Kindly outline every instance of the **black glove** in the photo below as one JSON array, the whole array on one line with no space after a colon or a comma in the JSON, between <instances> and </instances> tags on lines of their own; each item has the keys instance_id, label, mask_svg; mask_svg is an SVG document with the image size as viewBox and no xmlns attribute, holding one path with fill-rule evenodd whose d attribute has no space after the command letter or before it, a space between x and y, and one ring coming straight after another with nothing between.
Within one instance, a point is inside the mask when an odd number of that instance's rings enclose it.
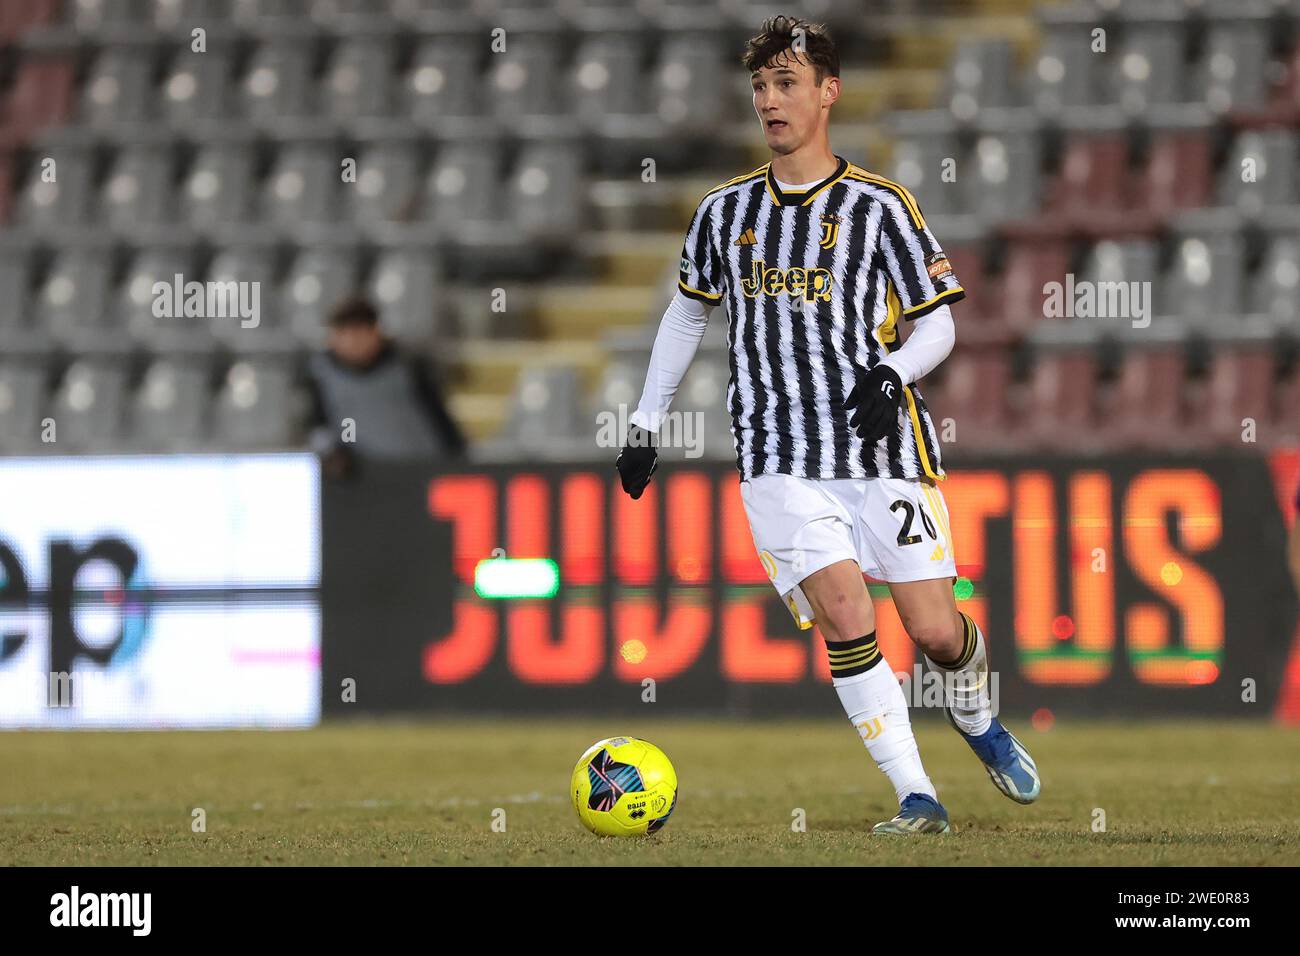
<instances>
[{"instance_id":1,"label":"black glove","mask_svg":"<svg viewBox=\"0 0 1300 956\"><path fill-rule=\"evenodd\" d=\"M635 425L630 425L627 442L616 461L616 467L619 473L624 491L633 499L639 499L657 467L657 452L652 443L653 437L651 433Z\"/></svg>"},{"instance_id":2,"label":"black glove","mask_svg":"<svg viewBox=\"0 0 1300 956\"><path fill-rule=\"evenodd\" d=\"M854 387L845 400L844 406L846 410L854 410L850 420L850 425L864 442L873 444L885 436L895 424L904 388L899 375L888 365L877 364L868 371L858 368Z\"/></svg>"}]
</instances>

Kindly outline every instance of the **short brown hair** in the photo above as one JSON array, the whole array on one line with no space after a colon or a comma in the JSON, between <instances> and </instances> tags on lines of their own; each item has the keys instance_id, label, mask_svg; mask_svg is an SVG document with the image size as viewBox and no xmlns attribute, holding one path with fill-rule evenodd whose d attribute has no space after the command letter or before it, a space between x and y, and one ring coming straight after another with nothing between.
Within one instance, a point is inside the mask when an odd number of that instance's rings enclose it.
<instances>
[{"instance_id":1,"label":"short brown hair","mask_svg":"<svg viewBox=\"0 0 1300 956\"><path fill-rule=\"evenodd\" d=\"M780 58L782 53L795 46L796 38L801 38L802 51L797 55L814 68L817 84L823 82L828 76L838 77L840 73L839 56L834 43L824 25L810 23L800 18L777 15L764 21L758 34L748 41L743 59L746 69L752 73L764 67L771 66Z\"/></svg>"},{"instance_id":2,"label":"short brown hair","mask_svg":"<svg viewBox=\"0 0 1300 956\"><path fill-rule=\"evenodd\" d=\"M379 319L378 312L369 300L361 296L350 296L337 303L330 312L329 319L329 326L333 328L357 325L377 326Z\"/></svg>"}]
</instances>

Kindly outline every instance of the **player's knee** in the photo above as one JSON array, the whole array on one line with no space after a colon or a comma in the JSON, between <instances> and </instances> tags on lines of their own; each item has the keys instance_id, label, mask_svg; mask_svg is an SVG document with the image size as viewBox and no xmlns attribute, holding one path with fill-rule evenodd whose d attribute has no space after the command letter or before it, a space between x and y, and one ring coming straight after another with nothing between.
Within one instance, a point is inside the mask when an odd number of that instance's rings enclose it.
<instances>
[{"instance_id":1,"label":"player's knee","mask_svg":"<svg viewBox=\"0 0 1300 956\"><path fill-rule=\"evenodd\" d=\"M842 591L837 590L827 595L823 595L817 613L818 622L826 639L835 642L851 640L864 635L872 629L871 610L869 600L863 600L862 595L854 594L846 590Z\"/></svg>"},{"instance_id":2,"label":"player's knee","mask_svg":"<svg viewBox=\"0 0 1300 956\"><path fill-rule=\"evenodd\" d=\"M954 661L961 655L964 644L964 632L959 615L949 620L939 619L913 623L907 627L909 636L930 658L940 661Z\"/></svg>"}]
</instances>

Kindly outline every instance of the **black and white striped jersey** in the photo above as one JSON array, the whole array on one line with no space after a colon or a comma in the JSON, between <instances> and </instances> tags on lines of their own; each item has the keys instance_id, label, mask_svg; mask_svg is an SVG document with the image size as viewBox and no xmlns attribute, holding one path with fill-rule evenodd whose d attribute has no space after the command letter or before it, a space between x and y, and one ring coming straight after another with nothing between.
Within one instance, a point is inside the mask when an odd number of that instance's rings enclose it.
<instances>
[{"instance_id":1,"label":"black and white striped jersey","mask_svg":"<svg viewBox=\"0 0 1300 956\"><path fill-rule=\"evenodd\" d=\"M820 479L885 477L942 479L939 442L928 410L915 384L906 387L895 430L870 447L854 434L842 404L854 384L854 366L869 368L899 345L898 318L914 319L965 294L909 191L840 158L834 174L803 192L783 193L767 165L714 188L701 200L685 238L678 285L684 294L710 305L725 305L729 316L730 383L727 397L741 478L773 473Z\"/></svg>"}]
</instances>

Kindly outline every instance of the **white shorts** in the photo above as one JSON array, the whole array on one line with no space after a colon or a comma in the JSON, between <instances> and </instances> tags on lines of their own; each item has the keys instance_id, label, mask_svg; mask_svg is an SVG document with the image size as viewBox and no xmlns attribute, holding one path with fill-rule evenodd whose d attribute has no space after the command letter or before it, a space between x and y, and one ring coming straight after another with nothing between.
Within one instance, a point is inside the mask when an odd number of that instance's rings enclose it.
<instances>
[{"instance_id":1,"label":"white shorts","mask_svg":"<svg viewBox=\"0 0 1300 956\"><path fill-rule=\"evenodd\" d=\"M819 480L772 473L741 482L741 494L758 554L769 576L801 628L810 628L814 622L813 610L798 584L813 573L842 560L856 560L863 572L883 582L895 583L957 576L946 504L938 488L920 480L888 478Z\"/></svg>"}]
</instances>

